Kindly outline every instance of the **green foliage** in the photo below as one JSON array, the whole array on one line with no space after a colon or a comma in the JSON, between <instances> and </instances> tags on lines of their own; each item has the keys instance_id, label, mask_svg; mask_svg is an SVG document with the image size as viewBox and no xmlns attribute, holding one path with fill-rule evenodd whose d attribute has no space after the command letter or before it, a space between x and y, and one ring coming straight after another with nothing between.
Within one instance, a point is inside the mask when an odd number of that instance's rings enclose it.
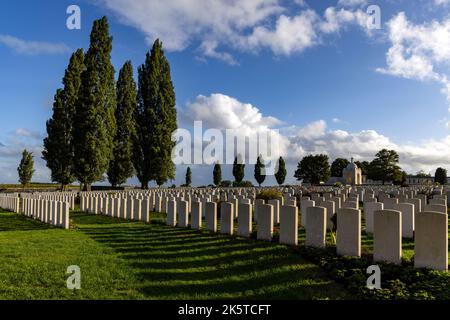
<instances>
[{"instance_id":1,"label":"green foliage","mask_svg":"<svg viewBox=\"0 0 450 320\"><path fill-rule=\"evenodd\" d=\"M30 183L32 179L32 177L35 171L34 168L34 162L32 153L31 153L26 150L24 150L22 154L22 158L20 163L17 169L19 177L19 181L24 187Z\"/></svg>"},{"instance_id":2,"label":"green foliage","mask_svg":"<svg viewBox=\"0 0 450 320\"><path fill-rule=\"evenodd\" d=\"M71 57L63 79L64 89L58 89L54 98L52 118L46 122L47 136L44 140L44 149L42 153L43 158L51 172L51 178L53 182L57 182L61 184L63 189L69 184L75 181L73 173L74 154L73 137L73 119L81 85L81 74L84 70L84 54L82 49L78 49Z\"/></svg>"},{"instance_id":3,"label":"green foliage","mask_svg":"<svg viewBox=\"0 0 450 320\"><path fill-rule=\"evenodd\" d=\"M245 174L245 165L241 156L241 155L236 156L234 161L233 168L233 175L235 179L235 182L239 184L240 183L243 181Z\"/></svg>"},{"instance_id":4,"label":"green foliage","mask_svg":"<svg viewBox=\"0 0 450 320\"><path fill-rule=\"evenodd\" d=\"M263 183L266 177L265 172L265 165L261 155L257 157L257 163L255 164L254 173L254 177L260 187L262 183Z\"/></svg>"},{"instance_id":5,"label":"green foliage","mask_svg":"<svg viewBox=\"0 0 450 320\"><path fill-rule=\"evenodd\" d=\"M111 63L110 56L112 49L112 38L109 34L108 20L104 17L94 22L90 38L90 46L84 60L86 68L81 75L81 84L78 102L76 106L73 127L74 134L73 138L75 159L74 164L74 176L89 189L92 183L101 179L109 166L113 151L113 141L116 131L115 118L114 114L116 107L116 94L114 74L114 68Z\"/></svg>"},{"instance_id":6,"label":"green foliage","mask_svg":"<svg viewBox=\"0 0 450 320\"><path fill-rule=\"evenodd\" d=\"M368 174L368 178L374 180L381 180L383 184L387 181L397 181L402 179L402 173L400 168L398 165L399 160L399 156L395 150L382 149L375 155L375 159L370 163Z\"/></svg>"},{"instance_id":7,"label":"green foliage","mask_svg":"<svg viewBox=\"0 0 450 320\"><path fill-rule=\"evenodd\" d=\"M137 131L136 140L134 146L134 164L138 178L141 183L143 188L148 188L148 182L154 180L159 185L164 184L167 180L175 178L175 166L171 158L172 152L175 143L172 139L172 134L177 128L177 115L175 105L175 94L170 72L170 66L162 48L162 43L157 39L154 43L151 52L146 55L145 63L137 69L139 74L138 85L138 107L136 113Z\"/></svg>"},{"instance_id":8,"label":"green foliage","mask_svg":"<svg viewBox=\"0 0 450 320\"><path fill-rule=\"evenodd\" d=\"M367 161L357 161L353 162L361 169L362 176L363 175L367 176L368 174L370 163Z\"/></svg>"},{"instance_id":9,"label":"green foliage","mask_svg":"<svg viewBox=\"0 0 450 320\"><path fill-rule=\"evenodd\" d=\"M185 184L188 187L190 187L192 183L192 172L190 167L188 167L186 171Z\"/></svg>"},{"instance_id":10,"label":"green foliage","mask_svg":"<svg viewBox=\"0 0 450 320\"><path fill-rule=\"evenodd\" d=\"M239 182L234 181L232 184L233 187L241 187L246 188L253 187L253 183L252 182L247 180L248 181L242 181L238 183Z\"/></svg>"},{"instance_id":11,"label":"green foliage","mask_svg":"<svg viewBox=\"0 0 450 320\"><path fill-rule=\"evenodd\" d=\"M421 171L417 172L416 176L419 178L430 178L431 176L431 174L429 174L425 173L422 169Z\"/></svg>"},{"instance_id":12,"label":"green foliage","mask_svg":"<svg viewBox=\"0 0 450 320\"><path fill-rule=\"evenodd\" d=\"M287 246L260 241L248 241L242 238L219 236L213 233L184 228L177 231L164 223L164 214L151 213L151 225L98 215L70 212L71 224L77 229L69 231L47 225L20 215L0 212L0 300L125 300L244 299L335 299L350 298L346 290L326 277L322 269L289 250ZM74 264L75 257L82 270L82 290L68 290L65 284L68 276L65 272L68 266ZM183 279L192 283L188 285L179 282ZM199 268L206 272L198 272Z\"/></svg>"},{"instance_id":13,"label":"green foliage","mask_svg":"<svg viewBox=\"0 0 450 320\"><path fill-rule=\"evenodd\" d=\"M395 174L393 183L396 185L406 186L407 174L405 171L400 171Z\"/></svg>"},{"instance_id":14,"label":"green foliage","mask_svg":"<svg viewBox=\"0 0 450 320\"><path fill-rule=\"evenodd\" d=\"M325 182L330 178L331 170L330 172L329 160L328 156L323 154L318 155L310 155L303 158L298 164L298 166L294 176L298 181L303 180L304 182L308 182L314 185L320 184L320 182Z\"/></svg>"},{"instance_id":15,"label":"green foliage","mask_svg":"<svg viewBox=\"0 0 450 320\"><path fill-rule=\"evenodd\" d=\"M335 182L333 186L337 188L341 188L342 187L342 183L340 182L336 182L336 184Z\"/></svg>"},{"instance_id":16,"label":"green foliage","mask_svg":"<svg viewBox=\"0 0 450 320\"><path fill-rule=\"evenodd\" d=\"M221 186L222 187L228 188L226 187L231 187L233 183L229 180L225 180L221 181L220 187Z\"/></svg>"},{"instance_id":17,"label":"green foliage","mask_svg":"<svg viewBox=\"0 0 450 320\"><path fill-rule=\"evenodd\" d=\"M342 158L337 158L332 162L331 169L331 176L334 177L342 177L343 175L343 169L345 169L349 163L350 162L346 159Z\"/></svg>"},{"instance_id":18,"label":"green foliage","mask_svg":"<svg viewBox=\"0 0 450 320\"><path fill-rule=\"evenodd\" d=\"M280 190L274 189L265 189L267 190L263 190L256 195L256 199L262 199L266 201L279 199L283 197L283 195Z\"/></svg>"},{"instance_id":19,"label":"green foliage","mask_svg":"<svg viewBox=\"0 0 450 320\"><path fill-rule=\"evenodd\" d=\"M447 170L443 168L440 167L436 169L434 181L440 184L440 185L444 185L447 184Z\"/></svg>"},{"instance_id":20,"label":"green foliage","mask_svg":"<svg viewBox=\"0 0 450 320\"><path fill-rule=\"evenodd\" d=\"M382 271L381 282L381 289L375 290L368 289L366 284L367 278L366 269L374 263L368 255L361 258L336 256L335 247L330 247L326 249L318 249L310 247L296 247L294 250L299 252L303 256L322 267L335 281L344 285L347 289L351 291L356 299L382 299L393 300L416 299L429 299L446 300L450 299L450 288L447 283L450 283L450 273L414 268L413 262L403 262L402 266L377 262Z\"/></svg>"},{"instance_id":21,"label":"green foliage","mask_svg":"<svg viewBox=\"0 0 450 320\"><path fill-rule=\"evenodd\" d=\"M133 175L134 171L133 162L133 142L135 138L135 124L134 113L136 109L137 101L137 96L136 85L133 79L133 69L131 61L127 61L123 66L119 73L119 77L117 83L117 105L115 113L117 128L114 143L113 158L110 162L108 172L108 179L112 186L115 187L124 183Z\"/></svg>"},{"instance_id":22,"label":"green foliage","mask_svg":"<svg viewBox=\"0 0 450 320\"><path fill-rule=\"evenodd\" d=\"M213 181L215 186L220 186L220 185L222 181L221 165L218 163L217 162L214 166L213 175Z\"/></svg>"},{"instance_id":23,"label":"green foliage","mask_svg":"<svg viewBox=\"0 0 450 320\"><path fill-rule=\"evenodd\" d=\"M275 177L277 182L280 186L284 184L287 173L285 164L285 160L281 157L280 157L277 162L277 165L275 171Z\"/></svg>"}]
</instances>

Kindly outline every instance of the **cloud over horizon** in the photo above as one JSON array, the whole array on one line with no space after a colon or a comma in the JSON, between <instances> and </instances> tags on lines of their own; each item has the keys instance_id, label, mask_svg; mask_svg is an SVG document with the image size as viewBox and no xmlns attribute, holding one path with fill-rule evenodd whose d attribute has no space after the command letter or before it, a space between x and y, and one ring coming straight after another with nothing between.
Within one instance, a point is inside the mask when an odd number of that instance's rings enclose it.
<instances>
[{"instance_id":1,"label":"cloud over horizon","mask_svg":"<svg viewBox=\"0 0 450 320\"><path fill-rule=\"evenodd\" d=\"M208 128L215 128L220 130L235 129L243 135L247 135L252 132L268 131L276 129L279 141L280 153L286 160L290 176L292 176L298 161L306 155L323 153L328 155L331 161L339 157L370 161L378 151L384 148L396 150L400 156L400 166L409 173L413 174L421 170L432 173L438 167L446 167L450 162L450 135L440 139L426 139L417 143L400 143L370 128L355 132L338 129L329 129L326 121L322 119L304 124L300 126L284 123L275 117L263 113L257 106L220 93L208 95L198 95L195 100L186 104L183 108L179 108L179 128L192 129L193 121L202 121L204 131ZM41 157L42 149L42 135L24 128L19 128L10 133L9 137L3 139L6 143L0 146L0 161L4 174L2 178L3 182L13 183L18 179L16 170L22 152L25 148L34 153L36 172L33 181L45 182L50 181L50 173ZM210 177L211 166L201 165L195 165L191 167L199 177ZM177 166L177 181L181 183L184 175L185 166ZM252 179L250 165L248 165L247 179ZM196 184L208 184L208 181L196 181ZM294 182L293 177L288 177L290 183ZM137 185L136 178L129 180ZM224 178L231 178L224 172ZM339 124L331 119L335 126Z\"/></svg>"},{"instance_id":2,"label":"cloud over horizon","mask_svg":"<svg viewBox=\"0 0 450 320\"><path fill-rule=\"evenodd\" d=\"M286 124L271 116L263 114L259 108L223 94L213 94L209 96L200 95L194 102L188 104L184 112L191 115L180 121L183 126L193 125L193 121L202 121L205 128L216 128L222 130L227 128L236 129L244 135L262 128L269 130L277 128L280 134L279 141L282 146L280 150L281 154L291 166L295 166L298 161L306 155L323 153L328 155L331 161L339 157L348 158L353 157L357 160L372 160L377 152L384 148L396 150L400 156L400 166L409 173L413 174L421 170L431 172L440 166L445 168L450 162L450 135L440 139L425 139L416 144L397 142L371 128L355 132L338 129L328 129L327 122L323 119L307 123L302 126L298 126ZM340 122L334 122L335 126Z\"/></svg>"}]
</instances>

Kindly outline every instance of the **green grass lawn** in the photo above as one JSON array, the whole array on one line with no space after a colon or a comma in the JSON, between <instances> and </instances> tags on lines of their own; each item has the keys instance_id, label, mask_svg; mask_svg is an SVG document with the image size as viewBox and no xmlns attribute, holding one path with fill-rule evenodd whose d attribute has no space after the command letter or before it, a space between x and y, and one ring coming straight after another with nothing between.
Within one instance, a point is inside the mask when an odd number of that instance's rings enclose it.
<instances>
[{"instance_id":1,"label":"green grass lawn","mask_svg":"<svg viewBox=\"0 0 450 320\"><path fill-rule=\"evenodd\" d=\"M228 299L345 299L350 297L346 290L328 278L319 267L303 259L286 246L257 241L212 234L202 231L168 227L163 224L163 215L154 214L151 225L138 222L119 221L108 217L79 213L71 214L72 230L64 230L51 227L15 214L0 212L0 299ZM72 291L66 288L66 270L69 265L78 265L81 269L81 290Z\"/></svg>"}]
</instances>

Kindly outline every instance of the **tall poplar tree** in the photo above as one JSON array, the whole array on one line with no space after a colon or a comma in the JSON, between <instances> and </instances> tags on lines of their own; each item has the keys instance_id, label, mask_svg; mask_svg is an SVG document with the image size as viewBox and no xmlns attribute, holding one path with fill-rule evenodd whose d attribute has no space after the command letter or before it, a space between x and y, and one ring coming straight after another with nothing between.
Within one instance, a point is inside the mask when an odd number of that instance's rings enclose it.
<instances>
[{"instance_id":1,"label":"tall poplar tree","mask_svg":"<svg viewBox=\"0 0 450 320\"><path fill-rule=\"evenodd\" d=\"M285 165L285 161L280 155L280 157L277 162L277 165L275 171L275 177L277 182L280 186L283 184L284 184L287 173Z\"/></svg>"},{"instance_id":2,"label":"tall poplar tree","mask_svg":"<svg viewBox=\"0 0 450 320\"><path fill-rule=\"evenodd\" d=\"M51 172L51 180L61 184L61 189L64 190L65 186L75 181L73 173L74 154L73 141L73 119L81 85L81 74L84 70L84 54L82 49L78 49L71 57L70 61L63 80L64 89L58 89L54 101L52 118L48 120L46 124L47 130L47 136L44 140L44 149L42 154L47 166Z\"/></svg>"},{"instance_id":3,"label":"tall poplar tree","mask_svg":"<svg viewBox=\"0 0 450 320\"><path fill-rule=\"evenodd\" d=\"M175 105L175 94L173 85L171 80L170 67L169 63L164 54L161 43L158 38L154 43L151 52L147 53L145 63L137 69L139 74L138 87L138 106L136 114L136 124L137 132L134 151L134 165L143 189L147 189L150 181L154 180L159 185L164 184L167 180L175 178L175 166L171 157L173 148L175 143L172 139L172 134L177 128L177 115Z\"/></svg>"},{"instance_id":4,"label":"tall poplar tree","mask_svg":"<svg viewBox=\"0 0 450 320\"><path fill-rule=\"evenodd\" d=\"M265 172L265 166L262 156L258 156L257 161L256 165L255 163L254 175L255 179L260 187L263 182L264 182L266 177Z\"/></svg>"},{"instance_id":5,"label":"tall poplar tree","mask_svg":"<svg viewBox=\"0 0 450 320\"><path fill-rule=\"evenodd\" d=\"M188 167L186 172L185 183L187 187L190 187L192 183L192 172L190 167Z\"/></svg>"},{"instance_id":6,"label":"tall poplar tree","mask_svg":"<svg viewBox=\"0 0 450 320\"><path fill-rule=\"evenodd\" d=\"M114 143L113 158L110 162L108 172L108 179L112 186L117 186L122 184L133 175L134 170L133 165L133 140L135 136L135 126L134 113L136 109L137 101L137 96L136 85L133 79L133 69L131 61L127 61L119 72L119 77L117 83L117 107L115 113L117 128Z\"/></svg>"},{"instance_id":7,"label":"tall poplar tree","mask_svg":"<svg viewBox=\"0 0 450 320\"><path fill-rule=\"evenodd\" d=\"M214 185L218 187L221 184L222 180L221 165L218 163L216 163L213 170L213 179Z\"/></svg>"},{"instance_id":8,"label":"tall poplar tree","mask_svg":"<svg viewBox=\"0 0 450 320\"><path fill-rule=\"evenodd\" d=\"M94 22L90 37L90 46L85 57L85 69L81 77L81 86L78 103L76 107L73 127L74 131L74 148L75 152L74 175L84 186L85 190L89 190L92 183L102 179L109 166L113 151L113 140L116 130L115 117L116 95L114 73L114 68L111 63L110 56L112 49L112 38L109 33L108 19L104 17Z\"/></svg>"},{"instance_id":9,"label":"tall poplar tree","mask_svg":"<svg viewBox=\"0 0 450 320\"><path fill-rule=\"evenodd\" d=\"M20 163L17 169L19 177L19 181L22 185L24 187L30 183L32 179L32 177L35 171L34 168L34 163L33 156L31 152L29 152L25 149L22 154L22 158Z\"/></svg>"},{"instance_id":10,"label":"tall poplar tree","mask_svg":"<svg viewBox=\"0 0 450 320\"><path fill-rule=\"evenodd\" d=\"M242 155L238 155L235 159L233 165L233 175L235 179L235 181L237 185L241 184L244 178L245 174L245 165L241 156Z\"/></svg>"}]
</instances>

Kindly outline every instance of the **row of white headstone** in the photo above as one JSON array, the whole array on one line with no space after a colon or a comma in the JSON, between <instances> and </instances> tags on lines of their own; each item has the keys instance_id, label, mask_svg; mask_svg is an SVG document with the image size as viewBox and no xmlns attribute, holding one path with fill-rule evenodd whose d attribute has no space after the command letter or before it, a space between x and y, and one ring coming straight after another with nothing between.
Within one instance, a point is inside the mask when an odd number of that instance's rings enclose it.
<instances>
[{"instance_id":1,"label":"row of white headstone","mask_svg":"<svg viewBox=\"0 0 450 320\"><path fill-rule=\"evenodd\" d=\"M359 194L355 193L334 195L330 193L323 196L313 195L313 200L303 197L301 203L301 216L299 220L295 197L280 200L272 200L266 205L263 200L245 199L246 197L221 194L214 198L206 194L202 199L188 192L179 192L167 190L167 192L125 193L113 194L99 193L95 194L87 193L81 197L82 210L96 213L100 213L119 218L139 220L148 222L150 211L167 213L167 225L202 229L202 218L205 218L205 229L217 232L217 198L228 198L228 202L219 202L221 207L221 233L233 234L235 221L237 224L237 234L248 237L251 233L253 219L258 223L257 239L272 240L274 224L280 223L280 243L298 245L298 224L306 228L306 245L324 248L326 241L326 231L333 227L330 218L336 212L338 217L337 246L338 255L361 256L361 213L359 209ZM409 199L408 195L400 199L385 197L380 191L380 199L384 202L378 202L373 194L367 193L364 203L366 226L366 232L374 234L374 260L401 263L401 238L412 238L415 230L415 266L420 267L427 267L439 270L448 270L448 230L446 210L446 199L437 196L427 204L425 195L411 193L415 198ZM395 211L396 223L387 223L390 227L384 227L386 219L394 214L390 211ZM400 229L392 230L393 226L400 225ZM414 220L421 225L414 228ZM395 238L393 245L383 245L391 243ZM436 218L436 213L442 214ZM431 242L425 239L434 239Z\"/></svg>"},{"instance_id":2,"label":"row of white headstone","mask_svg":"<svg viewBox=\"0 0 450 320\"><path fill-rule=\"evenodd\" d=\"M220 230L218 230L218 203L214 202L205 202L205 229L209 231L216 232L220 231L223 234L233 235L235 231L235 222L237 222L237 235L244 237L250 237L253 231L253 217L258 216L256 237L260 240L271 241L273 236L275 211L279 209L280 225L280 243L291 245L298 245L298 208L293 205L284 205L276 207L274 204L265 204L261 201L257 201L253 209L253 205L248 201L242 201L237 203L225 202L220 202ZM166 224L170 226L186 227L190 227L194 229L203 229L203 224L202 214L203 210L203 203L199 201L193 201L189 211L189 202L185 200L177 200L173 199L168 202L168 208Z\"/></svg>"},{"instance_id":3,"label":"row of white headstone","mask_svg":"<svg viewBox=\"0 0 450 320\"><path fill-rule=\"evenodd\" d=\"M237 234L248 238L252 231L252 224L253 216L257 217L257 239L271 241L275 222L275 214L278 209L280 228L280 243L298 245L298 231L299 221L297 207L289 205L279 206L272 204L266 204L261 200L257 200L253 211L250 201L237 203L225 202L220 202L220 233L233 235L234 231L234 224L237 219ZM442 212L441 205L430 204L425 207L427 211L420 211L412 217L416 221L415 238L415 256L414 263L417 268L425 267L437 270L448 270L448 229L447 214ZM381 209L373 211L374 260L400 264L402 256L402 211L394 210L385 210ZM343 208L336 209L337 217L336 246L338 255L361 257L361 210L344 204ZM308 206L304 207L300 220L306 231L306 246L325 248L327 231L332 228L330 217L334 212L334 202L328 203L323 201L320 206ZM167 225L202 229L202 202L198 201L189 202L182 199L173 199L168 202ZM210 231L217 232L217 203L208 201L205 205L205 229ZM410 213L413 204L409 204L408 209Z\"/></svg>"},{"instance_id":4,"label":"row of white headstone","mask_svg":"<svg viewBox=\"0 0 450 320\"><path fill-rule=\"evenodd\" d=\"M70 203L62 201L54 200L49 200L36 198L29 196L31 197L22 197L22 209L21 213L28 217L41 221L41 222L66 229L69 229L70 225Z\"/></svg>"},{"instance_id":5,"label":"row of white headstone","mask_svg":"<svg viewBox=\"0 0 450 320\"><path fill-rule=\"evenodd\" d=\"M16 195L0 194L0 208L17 213L19 213L20 207L20 201L18 196Z\"/></svg>"},{"instance_id":6,"label":"row of white headstone","mask_svg":"<svg viewBox=\"0 0 450 320\"><path fill-rule=\"evenodd\" d=\"M395 198L382 198L382 202L367 198L364 202L365 233L373 234L374 242L374 260L400 264L402 257L402 238L414 238L414 262L416 267L426 267L438 270L448 270L448 220L446 199L435 198L430 200L428 205L426 195L417 195L417 198L403 199L405 203L398 203L399 199ZM306 230L307 240L310 233L310 240L316 235L315 242L306 244L318 247L325 247L325 236L323 230L332 228L331 217L337 211L337 232L336 239L337 253L341 255L361 256L361 216L358 199L351 199L355 201L345 201L340 209L340 201L343 197L326 200L322 199L314 201L307 198L302 198L301 205L302 224Z\"/></svg>"},{"instance_id":7,"label":"row of white headstone","mask_svg":"<svg viewBox=\"0 0 450 320\"><path fill-rule=\"evenodd\" d=\"M203 218L205 215L205 206L206 202L218 202L220 197L218 198L207 195L199 196L188 193L177 193L173 192L161 193L108 193L104 192L92 193L83 193L80 194L80 209L84 212L89 212L97 214L104 214L109 216L127 219L140 220L149 222L149 215L151 211L166 213L168 212L168 201L176 199L182 199L188 201L188 211L191 212L192 202L200 202L203 204L202 213ZM277 200L270 200L269 203L275 205L275 223L279 223L279 207L285 203L287 205L296 205L296 201L294 197L287 196L285 201L284 198ZM255 200L247 199L242 196L235 196L229 195L228 200L236 205L242 202L258 203L263 200Z\"/></svg>"},{"instance_id":8,"label":"row of white headstone","mask_svg":"<svg viewBox=\"0 0 450 320\"><path fill-rule=\"evenodd\" d=\"M85 193L80 196L80 211L89 213L100 214L112 217L130 220L135 220L139 221L150 222L150 212L155 210L153 199L152 197L146 196L141 197L135 196L131 196L125 197L124 195L101 193L103 194L87 194ZM160 206L158 210L162 210Z\"/></svg>"},{"instance_id":9,"label":"row of white headstone","mask_svg":"<svg viewBox=\"0 0 450 320\"><path fill-rule=\"evenodd\" d=\"M69 191L67 192L42 192L29 194L25 193L20 195L23 197L31 197L39 199L50 200L52 200L64 202L68 202L71 210L75 210L75 204L78 193Z\"/></svg>"}]
</instances>

